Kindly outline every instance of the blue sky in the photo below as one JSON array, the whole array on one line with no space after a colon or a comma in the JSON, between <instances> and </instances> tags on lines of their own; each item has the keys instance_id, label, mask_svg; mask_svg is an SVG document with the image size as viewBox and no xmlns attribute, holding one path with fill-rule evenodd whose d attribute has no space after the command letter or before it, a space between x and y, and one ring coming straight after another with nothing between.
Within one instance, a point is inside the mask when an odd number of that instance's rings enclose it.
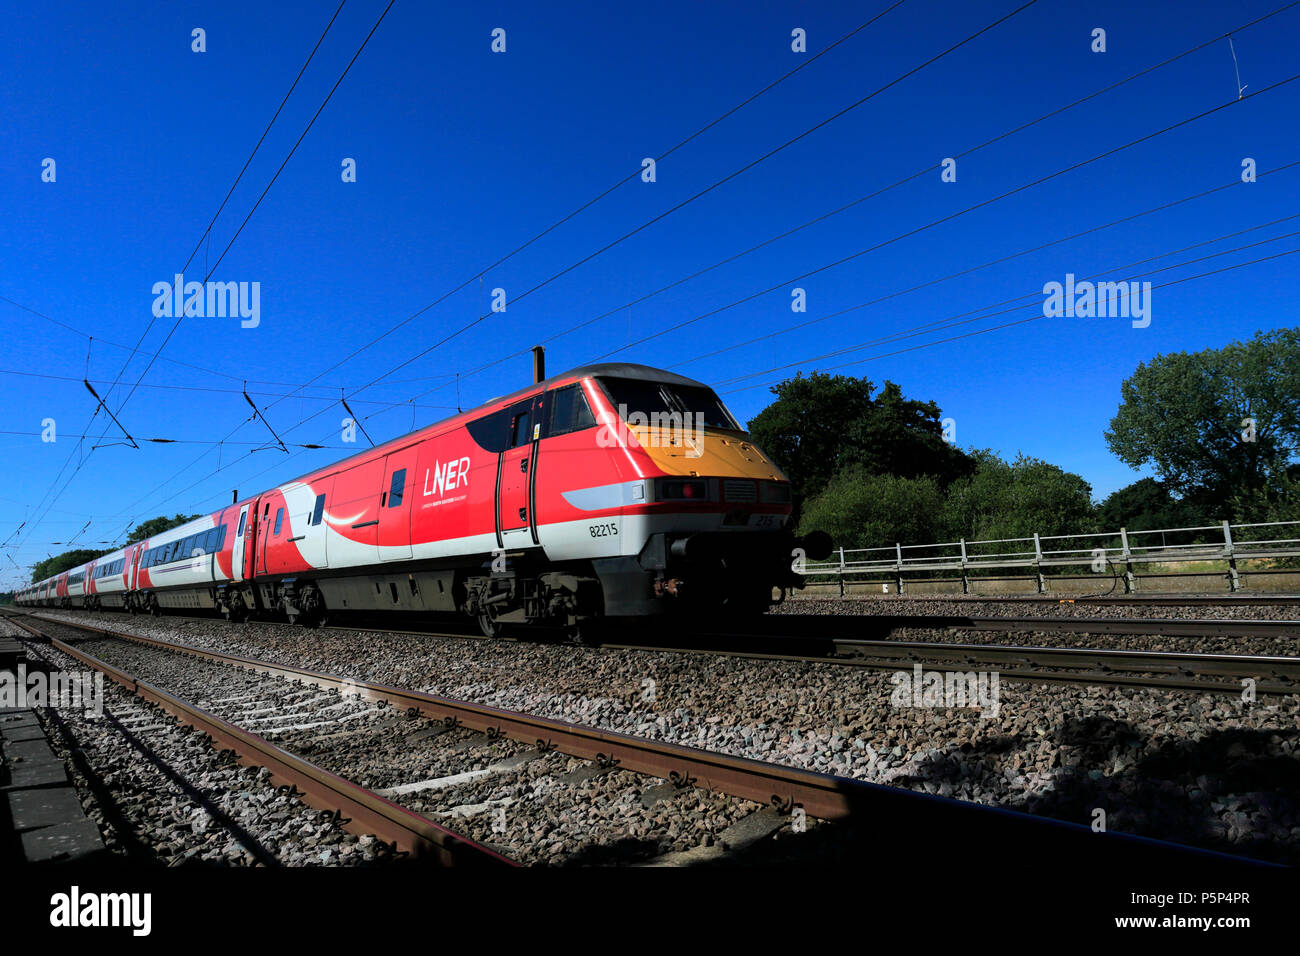
<instances>
[{"instance_id":1,"label":"blue sky","mask_svg":"<svg viewBox=\"0 0 1300 956\"><path fill-rule=\"evenodd\" d=\"M796 283L785 281L1237 98L1232 52L1225 40L957 161L957 182L942 183L938 169L628 309L624 304L1274 10L1285 0L1192 3L1041 0L907 79L515 304L510 300L1015 9L1020 3L909 0L662 161L653 184L633 177L586 211L338 368L332 366L852 30L889 3L431 4L398 0L212 277L260 284L260 325L245 330L237 318L185 317L126 404L121 404L173 324L159 318L113 391L128 351L150 324L154 285L180 270L338 4L224 2L10 5L0 42L0 296L73 328L67 329L0 300L0 400L11 413L0 446L11 465L0 500L0 587L47 553L119 539L129 524L162 513L207 511L342 456L340 386L376 442L399 434L422 425L528 382L526 355L475 370L608 311L615 314L547 343L551 372L583 364L650 335L655 337L612 355L723 383L792 363L899 382L908 396L935 400L955 422L957 444L1038 456L1084 475L1099 498L1140 476L1111 456L1102 438L1125 376L1156 353L1212 347L1296 322L1293 255L1154 291L1149 328L1118 318L1049 318L896 355L879 354L1035 314L1044 283L1116 268L1300 212L1300 167L697 362L699 356L1239 179L1245 156L1263 171L1299 160L1300 80L1243 100L1210 116ZM185 277L196 281L220 254L387 3L349 0ZM1233 36L1247 95L1295 74L1300 5ZM815 357L1019 297L1018 312L832 360ZM719 386L743 420L762 408L782 370ZM90 446L121 437L101 412L80 444L96 403L80 380L87 374L133 436L198 443ZM1156 283L1300 247L1295 236L1153 276ZM1157 268L1300 229L1292 220L1152 263ZM271 436L240 395L243 381L283 440L331 448L249 451ZM393 369L488 310L496 287L506 289L508 308L402 368ZM774 286L780 288L664 335L656 333ZM791 287L807 291L807 313L791 313ZM808 53L791 51L792 29L806 30ZM356 159L357 182L341 181L343 159ZM193 28L206 30L206 53L191 51ZM496 27L506 30L506 53L490 51ZM1090 50L1096 27L1106 29L1106 53ZM44 420L54 419L57 442L40 440ZM55 182L41 181L44 158L55 159Z\"/></svg>"}]
</instances>

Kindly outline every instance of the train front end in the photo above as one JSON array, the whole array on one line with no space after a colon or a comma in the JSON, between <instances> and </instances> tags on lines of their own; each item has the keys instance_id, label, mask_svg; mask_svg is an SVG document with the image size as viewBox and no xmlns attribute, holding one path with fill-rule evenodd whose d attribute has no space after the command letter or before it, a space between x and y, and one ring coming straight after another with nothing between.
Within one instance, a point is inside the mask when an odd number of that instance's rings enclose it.
<instances>
[{"instance_id":1,"label":"train front end","mask_svg":"<svg viewBox=\"0 0 1300 956\"><path fill-rule=\"evenodd\" d=\"M640 617L670 614L759 613L803 583L803 562L826 557L831 541L820 533L801 540L790 526L792 507L790 483L779 467L758 448L710 387L671 373L631 366L591 377L588 392L598 425L594 441L620 459L620 470L636 477L621 483L618 531L618 555L595 560L608 617Z\"/></svg>"}]
</instances>

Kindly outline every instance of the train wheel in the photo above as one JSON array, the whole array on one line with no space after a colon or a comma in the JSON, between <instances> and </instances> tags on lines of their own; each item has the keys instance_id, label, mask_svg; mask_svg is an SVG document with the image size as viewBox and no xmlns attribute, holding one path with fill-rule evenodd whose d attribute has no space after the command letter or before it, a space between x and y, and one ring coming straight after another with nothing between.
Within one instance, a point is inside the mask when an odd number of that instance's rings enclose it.
<instances>
[{"instance_id":1,"label":"train wheel","mask_svg":"<svg viewBox=\"0 0 1300 956\"><path fill-rule=\"evenodd\" d=\"M162 613L155 594L150 594L147 601L147 609L149 614L154 617L159 617Z\"/></svg>"},{"instance_id":2,"label":"train wheel","mask_svg":"<svg viewBox=\"0 0 1300 956\"><path fill-rule=\"evenodd\" d=\"M599 620L593 619L586 619L566 627L564 632L566 641L573 644L583 646L595 646L601 644L603 640L603 629Z\"/></svg>"},{"instance_id":3,"label":"train wheel","mask_svg":"<svg viewBox=\"0 0 1300 956\"><path fill-rule=\"evenodd\" d=\"M230 593L228 600L229 614L227 619L234 623L245 623L251 616L251 611L244 599L243 592L237 589Z\"/></svg>"},{"instance_id":4,"label":"train wheel","mask_svg":"<svg viewBox=\"0 0 1300 956\"><path fill-rule=\"evenodd\" d=\"M308 627L323 627L328 623L329 615L323 596L317 587L313 585L306 585L303 589L299 602L302 610L301 623Z\"/></svg>"},{"instance_id":5,"label":"train wheel","mask_svg":"<svg viewBox=\"0 0 1300 956\"><path fill-rule=\"evenodd\" d=\"M501 637L502 629L502 625L490 612L485 610L478 614L477 619L480 629L485 637L495 639Z\"/></svg>"}]
</instances>

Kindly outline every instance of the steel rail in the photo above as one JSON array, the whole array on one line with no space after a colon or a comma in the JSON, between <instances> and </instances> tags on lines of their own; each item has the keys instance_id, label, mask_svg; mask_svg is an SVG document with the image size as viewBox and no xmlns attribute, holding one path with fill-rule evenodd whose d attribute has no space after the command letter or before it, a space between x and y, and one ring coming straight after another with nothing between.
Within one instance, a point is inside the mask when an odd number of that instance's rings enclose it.
<instances>
[{"instance_id":1,"label":"steel rail","mask_svg":"<svg viewBox=\"0 0 1300 956\"><path fill-rule=\"evenodd\" d=\"M223 653L190 645L124 633L92 625L37 617L50 623L294 681L382 703L498 737L536 744L543 751L555 749L570 755L688 785L713 789L762 804L803 807L808 814L825 819L842 819L850 814L852 801L844 794L844 779L696 749L441 696Z\"/></svg>"},{"instance_id":2,"label":"steel rail","mask_svg":"<svg viewBox=\"0 0 1300 956\"><path fill-rule=\"evenodd\" d=\"M555 750L607 766L670 780L680 788L702 787L790 812L797 807L812 817L867 827L873 851L892 846L914 853L919 839L937 848L965 844L975 835L1004 852L1022 855L1028 866L1059 862L1061 852L1077 860L1114 864L1160 861L1192 866L1275 866L1267 862L1130 834L1112 832L1094 833L1088 826L950 798L682 746L386 685L363 681L60 620L51 622L167 651L339 691L482 732L491 738L504 737L535 744L541 752Z\"/></svg>"},{"instance_id":3,"label":"steel rail","mask_svg":"<svg viewBox=\"0 0 1300 956\"><path fill-rule=\"evenodd\" d=\"M993 631L1033 630L1038 622L1048 621L1047 632L1151 634L1150 621L1114 619L897 616L785 615L765 618L758 632L703 632L691 634L691 645L670 645L602 642L597 646L612 650L716 655L758 660L817 663L890 669L909 667L920 661L988 665L1021 664L1026 668L999 669L999 678L1024 683L1088 684L1238 694L1243 690L1240 678L1255 679L1255 692L1276 697L1300 693L1300 657L1145 651L1141 650L878 640L821 633L830 624L887 633L899 627L948 628ZM1220 625L1242 637L1236 624L1245 624L1245 636L1275 635L1300 630L1296 622L1171 621L1154 623L1189 626L1185 633L1203 636L1207 625ZM407 631L332 626L332 630L397 634L445 639L486 640L479 635L453 632ZM114 637L147 640L90 624L34 615L45 620ZM774 629L796 623L807 633L773 633ZM1217 681L1215 677L1235 677L1237 681ZM166 647L185 646L161 641ZM1069 670L1046 670L1055 665Z\"/></svg>"},{"instance_id":4,"label":"steel rail","mask_svg":"<svg viewBox=\"0 0 1300 956\"><path fill-rule=\"evenodd\" d=\"M344 828L359 835L371 834L415 857L442 865L518 865L502 854L439 825L271 743L86 652L13 617L13 623L42 640L48 640L50 646L100 672L138 696L161 707L180 722L209 736L217 747L234 751L242 764L266 767L276 783L294 786L303 802L319 810L335 813Z\"/></svg>"},{"instance_id":5,"label":"steel rail","mask_svg":"<svg viewBox=\"0 0 1300 956\"><path fill-rule=\"evenodd\" d=\"M1179 596L1175 594L1127 595L1111 596L1101 595L1021 594L975 594L951 593L915 594L880 596L825 597L815 594L804 594L788 599L788 605L796 605L802 601L842 600L845 604L896 603L939 601L958 603L1017 603L1116 606L1203 606L1220 607L1243 606L1289 606L1300 605L1300 595L1279 592L1275 595L1262 594L1240 595L1197 595Z\"/></svg>"},{"instance_id":6,"label":"steel rail","mask_svg":"<svg viewBox=\"0 0 1300 956\"><path fill-rule=\"evenodd\" d=\"M1000 631L1025 631L1103 634L1212 637L1300 637L1300 620L1275 621L1216 619L1110 618L1008 616L841 614L785 614L767 616L753 622L755 634L778 633L784 630L826 638L854 637L844 631L890 632L904 628Z\"/></svg>"},{"instance_id":7,"label":"steel rail","mask_svg":"<svg viewBox=\"0 0 1300 956\"><path fill-rule=\"evenodd\" d=\"M622 644L601 645L620 650L724 656L767 661L829 664L895 670L925 663L970 666L1021 664L1030 667L1062 666L1093 669L1039 670L998 667L998 679L1027 683L1052 683L1102 685L1237 694L1244 690L1240 681L1221 681L1187 676L1199 674L1209 678L1233 676L1255 679L1255 693L1278 696L1300 694L1300 658L1109 651L1098 649L1056 648L887 641L836 641L837 654L765 653L715 647L709 648ZM1160 675L1137 677L1133 674Z\"/></svg>"}]
</instances>

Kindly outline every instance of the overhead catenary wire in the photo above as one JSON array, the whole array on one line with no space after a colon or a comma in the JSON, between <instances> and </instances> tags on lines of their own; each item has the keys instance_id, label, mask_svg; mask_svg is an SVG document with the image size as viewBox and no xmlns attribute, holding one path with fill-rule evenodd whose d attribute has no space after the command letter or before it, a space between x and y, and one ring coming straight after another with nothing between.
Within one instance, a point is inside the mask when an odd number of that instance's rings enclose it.
<instances>
[{"instance_id":1,"label":"overhead catenary wire","mask_svg":"<svg viewBox=\"0 0 1300 956\"><path fill-rule=\"evenodd\" d=\"M497 260L494 264L486 268L470 277L459 286L451 290L444 294L432 303L429 304L423 308L418 312L414 313L405 320L392 328L382 336L375 338L360 349L353 352L341 361L343 362L336 363L321 373L321 375L308 382L308 385L315 381L322 376L326 375L335 368L337 368L342 364L357 354L359 354L370 346L386 337L389 334L393 333L397 329L401 328L416 317L427 311L439 302L458 291L475 280L481 280L482 276L508 259L522 251L529 246L551 232L566 221L570 220L585 209L591 206L600 199L609 194L625 182L627 182L631 179L636 178L641 171L640 165L638 168L629 173L613 186L609 187L600 194L599 194L594 198L583 204L572 212L565 216L541 232L536 235L522 246L518 247L502 258ZM878 21L888 13L900 6L906 0L896 0L896 2L890 5L879 13L862 23L854 29L849 31L849 33L842 36L826 48L819 52L808 60L802 62L802 64L782 75L780 77L769 83L754 94L752 94L735 107L729 109L704 126L700 127L687 137L679 141L667 151L660 154L659 159L666 159L667 156L685 146L693 140L712 128L727 118L727 117L743 108L747 105L767 92L771 90L799 72L803 69L805 69L815 61L819 59L827 53L840 46L840 44L844 43L853 36L858 34L867 27ZM354 389L354 395L362 390L369 388L375 384L376 384L376 380L372 380L366 385L361 386L361 389ZM268 405L268 409L278 405L279 401L283 401L282 397L277 399ZM1022 8L1027 7L1033 3L1036 3L1036 0L1028 0L1028 3L1024 4ZM996 26L996 22L992 25L979 32L983 33L989 29L992 29L992 26ZM192 464L198 463L199 458L194 460L187 468L192 466ZM295 393L291 393L284 398L290 398ZM969 42L972 38L968 38L961 43ZM1012 14L1008 14L1008 16L1001 19L1003 20L1014 15ZM944 56L946 52L950 52L951 51L946 51L939 56ZM321 410L320 414L324 414L325 410ZM962 44L957 44L957 46L962 46ZM177 321L177 326L179 323L179 318ZM935 59L939 59L939 57L935 57ZM173 325L173 333L175 327ZM312 416L312 418L316 418L316 416ZM924 66L929 64L923 64ZM355 397L353 401L356 401Z\"/></svg>"},{"instance_id":2,"label":"overhead catenary wire","mask_svg":"<svg viewBox=\"0 0 1300 956\"><path fill-rule=\"evenodd\" d=\"M360 56L396 1L390 0L386 6L291 148L207 273L203 281L207 282L216 271L291 159ZM185 317L181 312L173 325L120 406L119 413L131 397Z\"/></svg>"},{"instance_id":3,"label":"overhead catenary wire","mask_svg":"<svg viewBox=\"0 0 1300 956\"><path fill-rule=\"evenodd\" d=\"M1300 250L1298 249L1274 255L1261 257L1250 261L1236 264L1174 281L1166 282L1152 288L1161 288L1176 285L1186 281L1203 278L1234 270L1281 257ZM896 352L887 354L898 354L932 346L942 344L948 341L953 341L986 331L991 332L999 329L1021 324L1027 321L1032 321L1034 317L1028 319L1024 319L994 327L994 328L959 336L955 336L937 342L924 344L907 349L903 349ZM169 505L182 496L202 484L209 479L218 473L215 472L202 478L179 490L160 503L157 507L163 507ZM280 469L284 462L290 459L286 459L278 463L262 469L243 479L243 481L251 481L261 477L272 471ZM203 507L208 505L212 501L215 496L210 497L194 503L189 507ZM747 388L762 387L758 385L737 389L731 391L743 391ZM1175 253L1165 253L1164 256L1157 256L1151 258L1161 258ZM297 457L303 452L299 452L292 455L291 459ZM1208 242L1219 241L1222 237L1218 237L1213 240L1207 240ZM1041 312L1036 318L1043 318ZM988 318L992 316L986 315L981 318ZM1190 264L1190 262L1181 264L1183 265ZM1190 260L1193 262L1202 260ZM869 361L872 359L865 359L864 361ZM232 462L232 466L238 462ZM245 454L244 458L249 457Z\"/></svg>"},{"instance_id":4,"label":"overhead catenary wire","mask_svg":"<svg viewBox=\"0 0 1300 956\"><path fill-rule=\"evenodd\" d=\"M355 350L322 372L321 376L329 373L385 339L475 281L481 282L482 278L615 192L618 188L640 176L642 168L639 164L636 168L597 194L535 234L523 243L485 267ZM896 0L883 10L840 37L823 49L691 133L655 158L656 164L661 162L725 120L811 65L903 4L907 0Z\"/></svg>"},{"instance_id":5,"label":"overhead catenary wire","mask_svg":"<svg viewBox=\"0 0 1300 956\"><path fill-rule=\"evenodd\" d=\"M233 245L256 209L271 187L278 178L280 173L299 145L316 120L336 91L344 78L351 69L356 60L382 22L391 8L395 0L390 0L387 6L363 41L337 81L336 82L298 139L288 155L259 197L257 201L227 244L217 262L213 264L204 281L208 280L219 265L221 260ZM53 498L48 497L50 490L54 488L71 462L72 455L70 455L56 476L55 480L47 488L46 494L42 499L42 506L48 498L50 505L59 500L84 465L87 459L83 457L73 472L60 488L55 493ZM138 388L144 376L158 359L163 349L174 333L180 322L179 316L177 322L160 345L154 352L144 370L137 379L135 384L122 402L117 406L117 414L120 415L132 396ZM329 28L337 17L339 11L337 9L333 18L332 17L317 43L308 59L307 63L310 63L311 59L314 55ZM91 420L83 431L89 431L90 426L93 422L99 410L99 406L97 406L94 413L92 413ZM128 357L127 362L119 373L117 378L120 379L129 365L131 357ZM306 63L292 84L295 86L306 67ZM187 260L187 264L194 257L192 252L189 260ZM41 519L39 516L36 520L37 525ZM153 322L152 318L149 327L152 327ZM260 139L258 144L259 148L262 140ZM275 115L279 116L279 109ZM112 387L108 390L111 394ZM283 109L283 101L280 108ZM266 134L264 133L262 139L264 139ZM211 224L207 229L211 230ZM107 405L103 407L107 411ZM223 208L226 203L223 201ZM138 348L140 343L136 343ZM132 357L135 354L133 350ZM108 433L106 429L104 434ZM342 2L339 9L341 10ZM201 237L200 244L203 240ZM242 177L242 169L240 175ZM292 86L290 91L292 93ZM205 230L205 237L207 233ZM255 147L254 153L256 153Z\"/></svg>"},{"instance_id":6,"label":"overhead catenary wire","mask_svg":"<svg viewBox=\"0 0 1300 956\"><path fill-rule=\"evenodd\" d=\"M788 325L752 338L693 356L669 366L674 369L783 335L793 333L827 320L955 279L1080 238L1206 197L1243 184L1239 177L1225 184L1143 210L1081 231L983 262L971 267L888 293L850 307ZM1299 159L1259 173L1259 178L1300 167ZM1282 222L1289 216L1273 222Z\"/></svg>"},{"instance_id":7,"label":"overhead catenary wire","mask_svg":"<svg viewBox=\"0 0 1300 956\"><path fill-rule=\"evenodd\" d=\"M874 244L866 248L780 282L722 306L678 323L596 357L595 362L711 317L772 292L788 288L792 284L858 259L880 249L934 228L1038 186L1081 168L1161 136L1226 109L1294 82L1300 78L1299 72L1239 99L1234 99L1198 113L1151 133L1147 134L1004 192Z\"/></svg>"},{"instance_id":8,"label":"overhead catenary wire","mask_svg":"<svg viewBox=\"0 0 1300 956\"><path fill-rule=\"evenodd\" d=\"M658 296L679 286L739 260L772 244L856 207L941 168L941 163L935 163L773 236L647 293L542 339L541 344L548 344ZM1073 101L954 154L953 159L962 159L1047 120L1062 114L1140 78L1214 45L1230 35L1256 26L1300 4L1300 0L1293 0L1270 12L1239 25L1228 32L1219 34ZM461 377L468 378L515 358L528 354L529 349L525 348L464 372Z\"/></svg>"},{"instance_id":9,"label":"overhead catenary wire","mask_svg":"<svg viewBox=\"0 0 1300 956\"><path fill-rule=\"evenodd\" d=\"M812 126L648 221L612 241L511 299L516 303L650 226L815 132L1000 25L1034 4L1038 0L1029 0L1018 7L969 35ZM484 313L352 392L353 395L372 387L397 371L455 339L493 314L490 310ZM292 427L297 428L324 413L323 409ZM420 312L424 312L437 303L432 303Z\"/></svg>"},{"instance_id":10,"label":"overhead catenary wire","mask_svg":"<svg viewBox=\"0 0 1300 956\"><path fill-rule=\"evenodd\" d=\"M1018 312L1019 306L995 312L989 310L1035 298L1041 299L1044 293L1040 289L982 307L864 342L838 348L818 355L755 372L720 380L715 385L733 384L773 372L799 368L824 359L836 357L882 344L976 322L999 315ZM1263 224L1225 234L1156 256L1113 267L1080 277L1075 282L1096 280L1107 274L1131 268L1281 223L1300 218L1300 212ZM1279 241L1300 236L1300 231L1292 231L1240 246L1184 261L1127 277L1117 281L1131 282L1164 272ZM856 306L842 311L852 311Z\"/></svg>"},{"instance_id":11,"label":"overhead catenary wire","mask_svg":"<svg viewBox=\"0 0 1300 956\"><path fill-rule=\"evenodd\" d=\"M890 89L1034 5L1039 0L1026 0L1026 2L885 84L730 173L631 230L610 241L521 293L511 296L510 302L516 303L530 296L690 204L851 112L880 94ZM365 385L362 389L369 388L389 375L429 354L473 328L496 313L489 311L480 315Z\"/></svg>"},{"instance_id":12,"label":"overhead catenary wire","mask_svg":"<svg viewBox=\"0 0 1300 956\"><path fill-rule=\"evenodd\" d=\"M1040 308L1037 313L1028 317L918 345L856 360L819 371L832 371L944 344L1049 318ZM1202 273L1152 285L1151 291L1213 276L1260 263L1279 259L1300 253L1300 247L1291 249ZM723 394L730 394L751 389L772 386L773 381L727 390Z\"/></svg>"}]
</instances>

